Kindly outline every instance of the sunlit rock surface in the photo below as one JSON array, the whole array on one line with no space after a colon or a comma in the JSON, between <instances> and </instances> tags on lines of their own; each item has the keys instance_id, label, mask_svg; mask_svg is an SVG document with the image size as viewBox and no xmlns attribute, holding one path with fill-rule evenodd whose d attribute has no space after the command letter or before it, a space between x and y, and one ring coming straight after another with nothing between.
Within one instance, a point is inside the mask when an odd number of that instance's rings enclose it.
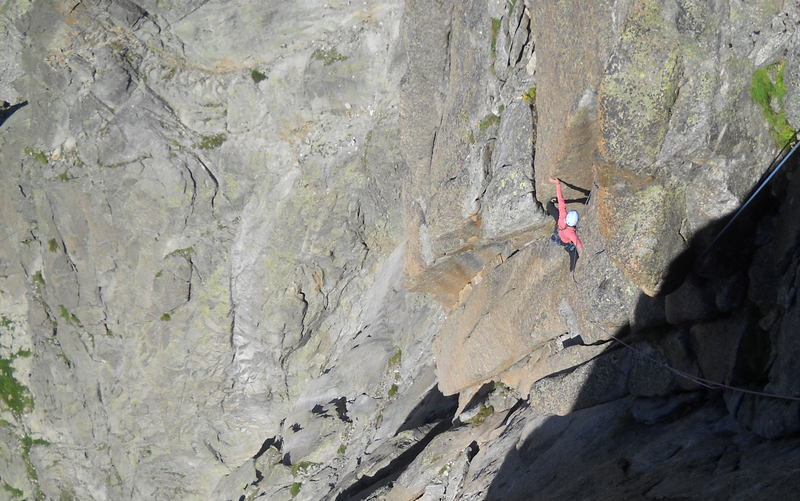
<instances>
[{"instance_id":1,"label":"sunlit rock surface","mask_svg":"<svg viewBox=\"0 0 800 501\"><path fill-rule=\"evenodd\" d=\"M10 0L0 8L0 121L0 479L3 496L13 499L435 500L522 499L789 499L794 495L800 418L797 333L798 183L791 160L736 223L704 253L756 185L781 147L781 120L800 125L798 7L790 2L628 0L617 2L549 1L215 2ZM551 177L562 178L569 208L580 211L581 256L572 274L565 251L549 242L554 223L543 208L555 193ZM753 76L759 68L776 87L765 109L751 98ZM693 377L758 393L707 389ZM623 337L638 354L611 339Z\"/></svg>"}]
</instances>

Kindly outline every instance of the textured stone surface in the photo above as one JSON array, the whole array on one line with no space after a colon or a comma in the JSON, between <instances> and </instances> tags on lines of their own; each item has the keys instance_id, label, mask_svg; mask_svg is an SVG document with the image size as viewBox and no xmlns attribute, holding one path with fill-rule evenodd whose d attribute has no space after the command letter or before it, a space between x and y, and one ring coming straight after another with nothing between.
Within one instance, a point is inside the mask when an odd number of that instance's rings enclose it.
<instances>
[{"instance_id":1,"label":"textured stone surface","mask_svg":"<svg viewBox=\"0 0 800 501\"><path fill-rule=\"evenodd\" d=\"M659 349L644 345L638 345L638 351L643 355L634 357L629 376L628 387L631 394L639 396L649 397L666 395L672 392L676 385L674 375L662 365L668 362L665 355Z\"/></svg>"},{"instance_id":2,"label":"textured stone surface","mask_svg":"<svg viewBox=\"0 0 800 501\"><path fill-rule=\"evenodd\" d=\"M482 237L492 239L529 227L546 216L535 200L532 176L533 144L533 129L531 106L521 101L514 101L503 113L492 155L491 170L491 180L486 188L482 202Z\"/></svg>"},{"instance_id":3,"label":"textured stone surface","mask_svg":"<svg viewBox=\"0 0 800 501\"><path fill-rule=\"evenodd\" d=\"M535 412L545 415L552 414L562 416L581 409L594 406L626 396L629 392L628 387L628 380L631 369L632 353L626 350L619 350L601 356L570 371L557 373L533 384L530 391L530 406Z\"/></svg>"},{"instance_id":4,"label":"textured stone surface","mask_svg":"<svg viewBox=\"0 0 800 501\"><path fill-rule=\"evenodd\" d=\"M702 377L702 373L691 347L690 334L688 330L682 329L677 329L668 333L658 341L658 346L667 358L667 362L669 366L683 373L685 375L676 377L676 383L682 388L686 390L693 390L700 389L698 383L689 378Z\"/></svg>"},{"instance_id":5,"label":"textured stone surface","mask_svg":"<svg viewBox=\"0 0 800 501\"><path fill-rule=\"evenodd\" d=\"M598 135L597 92L608 56L622 25L620 17L624 15L625 6L621 4L619 13L612 13L613 2L593 2L589 5L578 0L563 3L551 2L525 2L531 9L531 22L536 48L536 87L538 113L536 150L537 154L535 171L537 192L545 192L546 196L536 196L542 202L555 195L547 180L552 177L558 177L584 188L590 187L594 178L593 171Z\"/></svg>"},{"instance_id":6,"label":"textured stone surface","mask_svg":"<svg viewBox=\"0 0 800 501\"><path fill-rule=\"evenodd\" d=\"M539 346L566 331L563 321L557 313L559 296L537 294L536 291L553 287L556 277L546 272L561 256L546 253L550 242L541 241L522 250L500 266L497 270L475 288L465 303L450 315L436 339L433 348L439 372L440 386L445 394L452 394L481 383L511 366ZM506 297L506 301L496 304L492 298ZM526 287L517 287L513 284L526 283Z\"/></svg>"},{"instance_id":7,"label":"textured stone surface","mask_svg":"<svg viewBox=\"0 0 800 501\"><path fill-rule=\"evenodd\" d=\"M672 1L409 1L300 3L11 0L3 4L0 25L0 98L14 105L0 128L0 440L0 491L24 499L428 500L519 499L716 499L792 498L800 414L790 398L800 396L797 377L798 183L792 161L709 252L695 262L752 190L778 148L762 111L748 96L754 70L785 59L785 111L790 124L798 125L798 6L790 2ZM564 250L548 242L554 224L540 209L554 193L550 177L561 177L569 208L580 211L581 256L571 274ZM699 376L774 395L709 392L690 378ZM638 354L615 344L612 337L626 338ZM683 378L643 354L690 375Z\"/></svg>"},{"instance_id":8,"label":"textured stone surface","mask_svg":"<svg viewBox=\"0 0 800 501\"><path fill-rule=\"evenodd\" d=\"M606 241L611 258L625 273L627 277L649 295L657 295L675 284L676 279L670 276L670 267L687 247L686 242L679 232L681 221L685 211L682 190L669 189L649 176L641 176L625 169L603 164L600 168L601 179L598 200L600 207L600 228Z\"/></svg>"},{"instance_id":9,"label":"textured stone surface","mask_svg":"<svg viewBox=\"0 0 800 501\"><path fill-rule=\"evenodd\" d=\"M562 417L538 415L530 409L520 410L510 418L506 431L473 458L468 478L460 494L460 499L529 499L530 492L537 492L537 498L551 500L589 496L594 499L626 499L647 498L646 493L663 497L755 497L790 496L795 482L783 477L788 471L784 463L797 454L789 443L775 448L736 423L718 402L709 404L685 418L651 426L632 423L629 416L630 400L625 399L582 411ZM672 475L677 471L683 472L679 481ZM565 472L571 473L567 482L562 478Z\"/></svg>"},{"instance_id":10,"label":"textured stone surface","mask_svg":"<svg viewBox=\"0 0 800 501\"><path fill-rule=\"evenodd\" d=\"M7 414L6 419L50 446L34 445L30 457L38 473L38 487L19 480L14 487L56 498L65 492L81 499L206 498L221 478L254 456L267 436L274 436L303 387L344 352L330 347L354 334L367 311L365 291L373 290L372 318L380 319L380 302L394 285L373 288L377 270L402 241L400 153L393 141L397 134L397 84L404 70L399 34L402 5L386 4L372 8L219 6L36 2L24 17L19 6L13 26L25 35L17 61L24 73L14 85L29 102L3 124L2 141L3 168L3 198L10 226L3 239L4 280L4 296L25 299L24 303L2 305L15 330L6 358L24 349L33 351L31 362L14 361L37 405L25 420ZM389 346L379 374L397 348Z\"/></svg>"},{"instance_id":11,"label":"textured stone surface","mask_svg":"<svg viewBox=\"0 0 800 501\"><path fill-rule=\"evenodd\" d=\"M665 315L667 322L673 325L679 325L698 322L711 319L719 315L714 293L710 286L694 275L690 275L677 290L666 296L665 301Z\"/></svg>"},{"instance_id":12,"label":"textured stone surface","mask_svg":"<svg viewBox=\"0 0 800 501\"><path fill-rule=\"evenodd\" d=\"M733 317L697 324L691 330L690 337L693 351L697 355L698 363L706 379L720 383L729 383L730 379L742 341L748 327L746 319Z\"/></svg>"}]
</instances>

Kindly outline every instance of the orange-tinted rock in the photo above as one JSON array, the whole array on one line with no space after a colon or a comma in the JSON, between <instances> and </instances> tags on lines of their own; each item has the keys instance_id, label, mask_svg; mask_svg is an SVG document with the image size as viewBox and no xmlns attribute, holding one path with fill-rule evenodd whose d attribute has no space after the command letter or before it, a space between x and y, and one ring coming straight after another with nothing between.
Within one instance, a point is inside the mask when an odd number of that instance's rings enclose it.
<instances>
[{"instance_id":1,"label":"orange-tinted rock","mask_svg":"<svg viewBox=\"0 0 800 501\"><path fill-rule=\"evenodd\" d=\"M612 53L604 75L598 98L602 128L602 135L598 146L601 153L611 161L637 173L653 173L655 161L665 137L671 117L670 109L676 100L681 69L679 62L679 42L674 26L665 21L660 3L649 0L638 0L631 6L619 44Z\"/></svg>"},{"instance_id":2,"label":"orange-tinted rock","mask_svg":"<svg viewBox=\"0 0 800 501\"><path fill-rule=\"evenodd\" d=\"M547 181L549 177L559 177L574 184L586 187L591 186L592 176L591 167L596 147L597 114L596 95L603 73L604 62L613 42L613 34L611 6L608 2L586 2L579 0L570 0L563 2L532 2L531 25L536 38L537 70L537 107L539 115L537 126L536 189L549 194L545 197L539 196L539 201L546 201L554 193Z\"/></svg>"},{"instance_id":3,"label":"orange-tinted rock","mask_svg":"<svg viewBox=\"0 0 800 501\"><path fill-rule=\"evenodd\" d=\"M410 289L432 292L452 303L458 292L503 246L486 250L491 241L472 246L480 233L480 217L475 215L472 206L482 191L483 180L471 175L469 167L482 170L481 161L486 159L487 137L476 143L477 125L488 113L489 107L484 94L488 76L490 34L488 28L490 21L486 12L464 16L469 6L448 2L433 7L423 2L411 2L406 6L407 18L415 21L404 26L408 66L400 91L401 141L411 175L403 188L407 227L406 279ZM487 27L479 37L479 24Z\"/></svg>"},{"instance_id":4,"label":"orange-tinted rock","mask_svg":"<svg viewBox=\"0 0 800 501\"><path fill-rule=\"evenodd\" d=\"M558 283L565 278L567 270L561 264L562 254L550 252L549 242L541 240L520 251L493 270L489 270L482 282L475 287L466 302L453 312L442 327L433 345L442 393L449 395L483 382L505 370L550 340L567 331L564 322L557 312L560 299Z\"/></svg>"},{"instance_id":5,"label":"orange-tinted rock","mask_svg":"<svg viewBox=\"0 0 800 501\"><path fill-rule=\"evenodd\" d=\"M601 163L599 167L599 191L598 195L600 230L603 235L611 259L621 268L628 278L649 295L656 295L671 287L676 279L682 278L679 258L689 247L681 232L683 218L685 213L683 192L681 188L664 186L651 176L639 175L608 163Z\"/></svg>"}]
</instances>

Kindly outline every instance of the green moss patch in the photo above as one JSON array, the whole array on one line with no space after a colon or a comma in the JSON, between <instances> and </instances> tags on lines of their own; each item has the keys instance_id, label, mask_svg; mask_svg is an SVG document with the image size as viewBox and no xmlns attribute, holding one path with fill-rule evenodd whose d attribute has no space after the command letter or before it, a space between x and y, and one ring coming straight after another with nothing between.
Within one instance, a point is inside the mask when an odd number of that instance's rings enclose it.
<instances>
[{"instance_id":1,"label":"green moss patch","mask_svg":"<svg viewBox=\"0 0 800 501\"><path fill-rule=\"evenodd\" d=\"M267 75L263 73L262 73L256 69L251 70L251 77L256 84L260 83L262 81L267 79Z\"/></svg>"},{"instance_id":2,"label":"green moss patch","mask_svg":"<svg viewBox=\"0 0 800 501\"><path fill-rule=\"evenodd\" d=\"M484 120L479 123L479 130L484 131L490 127L500 122L500 118L504 110L504 106L500 106L499 110L497 115L490 113Z\"/></svg>"},{"instance_id":3,"label":"green moss patch","mask_svg":"<svg viewBox=\"0 0 800 501\"><path fill-rule=\"evenodd\" d=\"M67 323L75 325L81 327L82 325L79 319L74 314L70 314L66 307L63 305L59 305L60 311L59 315L67 321Z\"/></svg>"},{"instance_id":4,"label":"green moss patch","mask_svg":"<svg viewBox=\"0 0 800 501\"><path fill-rule=\"evenodd\" d=\"M492 54L492 62L496 57L496 46L497 38L501 24L501 19L497 18L491 18L491 42L490 47Z\"/></svg>"},{"instance_id":5,"label":"green moss patch","mask_svg":"<svg viewBox=\"0 0 800 501\"><path fill-rule=\"evenodd\" d=\"M43 278L42 273L41 271L37 271L32 277L33 282L43 287L46 286L45 280Z\"/></svg>"},{"instance_id":6,"label":"green moss patch","mask_svg":"<svg viewBox=\"0 0 800 501\"><path fill-rule=\"evenodd\" d=\"M22 497L23 493L23 491L12 486L5 482L3 482L3 490L9 493L9 496L14 497L12 498Z\"/></svg>"},{"instance_id":7,"label":"green moss patch","mask_svg":"<svg viewBox=\"0 0 800 501\"><path fill-rule=\"evenodd\" d=\"M302 484L298 482L294 482L291 486L290 491L290 493L293 498L296 497L300 490Z\"/></svg>"},{"instance_id":8,"label":"green moss patch","mask_svg":"<svg viewBox=\"0 0 800 501\"><path fill-rule=\"evenodd\" d=\"M296 476L301 469L305 474L309 468L313 467L319 464L307 461L300 461L292 465L292 469L291 471L293 476Z\"/></svg>"},{"instance_id":9,"label":"green moss patch","mask_svg":"<svg viewBox=\"0 0 800 501\"><path fill-rule=\"evenodd\" d=\"M214 149L220 147L227 139L226 134L216 134L218 135L206 136L202 136L200 142L193 144L193 147L201 149L208 150Z\"/></svg>"},{"instance_id":10,"label":"green moss patch","mask_svg":"<svg viewBox=\"0 0 800 501\"><path fill-rule=\"evenodd\" d=\"M391 357L388 364L389 368L395 367L400 365L402 361L402 350L398 349L396 353Z\"/></svg>"},{"instance_id":11,"label":"green moss patch","mask_svg":"<svg viewBox=\"0 0 800 501\"><path fill-rule=\"evenodd\" d=\"M523 96L523 100L526 104L530 105L534 104L536 96L536 86L533 86L523 93L522 98Z\"/></svg>"},{"instance_id":12,"label":"green moss patch","mask_svg":"<svg viewBox=\"0 0 800 501\"><path fill-rule=\"evenodd\" d=\"M15 369L12 364L15 359L21 356L19 352L8 359L0 358L0 398L7 408L11 410L14 415L19 418L22 414L28 410L33 409L34 403L28 388L21 384L14 376Z\"/></svg>"},{"instance_id":13,"label":"green moss patch","mask_svg":"<svg viewBox=\"0 0 800 501\"><path fill-rule=\"evenodd\" d=\"M63 351L57 354L58 358L60 358L66 363L68 367L72 368L72 362L66 354Z\"/></svg>"},{"instance_id":14,"label":"green moss patch","mask_svg":"<svg viewBox=\"0 0 800 501\"><path fill-rule=\"evenodd\" d=\"M313 52L311 56L312 60L322 61L324 66L328 66L338 61L344 61L348 59L348 56L340 54L336 48L332 48L326 51L321 49L317 49Z\"/></svg>"},{"instance_id":15,"label":"green moss patch","mask_svg":"<svg viewBox=\"0 0 800 501\"><path fill-rule=\"evenodd\" d=\"M23 455L28 456L32 447L32 446L36 445L41 446L49 446L50 444L49 442L43 439L33 439L27 435L21 439L21 443L23 447Z\"/></svg>"},{"instance_id":16,"label":"green moss patch","mask_svg":"<svg viewBox=\"0 0 800 501\"><path fill-rule=\"evenodd\" d=\"M49 162L45 153L41 151L36 151L28 147L23 150L25 154L38 160L44 165L45 165Z\"/></svg>"},{"instance_id":17,"label":"green moss patch","mask_svg":"<svg viewBox=\"0 0 800 501\"><path fill-rule=\"evenodd\" d=\"M191 260L191 255L195 252L192 246L181 249L177 249L171 252L167 257L175 255L180 256L189 261Z\"/></svg>"},{"instance_id":18,"label":"green moss patch","mask_svg":"<svg viewBox=\"0 0 800 501\"><path fill-rule=\"evenodd\" d=\"M52 252L57 252L59 246L56 240L57 239L50 239L48 242L48 247L51 253Z\"/></svg>"},{"instance_id":19,"label":"green moss patch","mask_svg":"<svg viewBox=\"0 0 800 501\"><path fill-rule=\"evenodd\" d=\"M783 98L786 93L784 82L785 61L780 61L771 65L759 69L754 72L751 84L750 95L754 102L760 105L769 124L774 137L781 148L794 138L794 131L786 120Z\"/></svg>"},{"instance_id":20,"label":"green moss patch","mask_svg":"<svg viewBox=\"0 0 800 501\"><path fill-rule=\"evenodd\" d=\"M514 10L515 5L517 0L512 0L509 5L508 11L507 14L510 17Z\"/></svg>"},{"instance_id":21,"label":"green moss patch","mask_svg":"<svg viewBox=\"0 0 800 501\"><path fill-rule=\"evenodd\" d=\"M491 406L487 407L480 403L480 407L478 412L475 416L470 422L472 427L478 427L482 425L487 417L488 417L494 412L494 408Z\"/></svg>"},{"instance_id":22,"label":"green moss patch","mask_svg":"<svg viewBox=\"0 0 800 501\"><path fill-rule=\"evenodd\" d=\"M44 499L44 496L40 489L38 481L38 475L35 467L29 457L32 446L36 445L41 446L48 446L51 444L47 441L42 439L32 439L30 436L26 435L20 440L23 450L22 457L25 464L27 473L33 485L35 493L34 498L37 499Z\"/></svg>"}]
</instances>

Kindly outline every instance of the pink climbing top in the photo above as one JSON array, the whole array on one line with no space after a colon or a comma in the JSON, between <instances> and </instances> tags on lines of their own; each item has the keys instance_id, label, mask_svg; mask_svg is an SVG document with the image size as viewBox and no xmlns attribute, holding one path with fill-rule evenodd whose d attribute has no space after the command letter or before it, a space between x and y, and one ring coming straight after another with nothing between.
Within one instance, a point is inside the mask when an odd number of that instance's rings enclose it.
<instances>
[{"instance_id":1,"label":"pink climbing top","mask_svg":"<svg viewBox=\"0 0 800 501\"><path fill-rule=\"evenodd\" d=\"M550 179L550 182L556 183L556 189L558 205L559 217L557 225L559 238L565 243L573 243L579 250L583 248L580 240L577 236L575 229L566 224L566 217L567 213L566 206L562 193L560 182L558 179Z\"/></svg>"}]
</instances>

